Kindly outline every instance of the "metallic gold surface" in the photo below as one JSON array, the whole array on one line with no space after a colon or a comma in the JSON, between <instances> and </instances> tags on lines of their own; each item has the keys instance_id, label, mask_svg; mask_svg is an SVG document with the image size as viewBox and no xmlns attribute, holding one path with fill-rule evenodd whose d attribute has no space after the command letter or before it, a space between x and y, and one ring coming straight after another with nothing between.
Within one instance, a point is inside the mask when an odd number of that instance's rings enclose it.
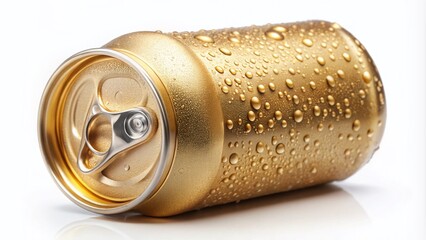
<instances>
[{"instance_id":1,"label":"metallic gold surface","mask_svg":"<svg viewBox=\"0 0 426 240\"><path fill-rule=\"evenodd\" d=\"M379 145L384 129L386 113L384 92L381 80L372 60L361 43L337 24L316 21L298 23L167 34L146 32L132 33L118 38L83 58L79 55L70 59L55 73L46 89L40 108L40 140L47 164L59 185L74 202L89 210L102 213L116 213L133 209L152 216L167 216L190 210L343 179L351 175L369 160ZM148 141L123 151L112 159L112 163L100 172L93 174L82 173L75 164L84 126L89 126L86 117L94 97L113 113L136 107L149 107L159 122L159 128ZM111 148L111 128L106 121L100 119L90 124L89 140L91 145L104 152ZM103 51L111 51L110 57L102 56ZM135 61L122 61L127 57ZM143 70L148 74L141 78Z\"/></svg>"}]
</instances>

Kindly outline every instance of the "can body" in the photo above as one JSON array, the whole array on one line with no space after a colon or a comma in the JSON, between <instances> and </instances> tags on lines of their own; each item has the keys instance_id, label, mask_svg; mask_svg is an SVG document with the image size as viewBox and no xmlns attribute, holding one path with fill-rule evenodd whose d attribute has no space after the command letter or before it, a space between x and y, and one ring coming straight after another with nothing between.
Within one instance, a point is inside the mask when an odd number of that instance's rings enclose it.
<instances>
[{"instance_id":1,"label":"can body","mask_svg":"<svg viewBox=\"0 0 426 240\"><path fill-rule=\"evenodd\" d=\"M191 210L343 179L351 175L369 160L379 145L383 133L386 114L384 91L379 74L366 50L353 36L336 24L317 21L171 34L141 32L128 34L111 41L100 50L79 54L66 61L52 78L45 92L40 109L40 140L46 161L60 187L73 201L89 210L106 214L134 210L153 216L168 216ZM115 140L108 140L112 133L114 139L115 128L92 127L103 122L91 116L122 114L130 108L140 107L147 118L149 132L143 140L133 143L134 138L120 145ZM137 85L127 79L136 79L143 72L144 78ZM97 112L92 109L97 105L106 110ZM121 116L103 123L120 121ZM139 99L138 91L147 93Z\"/></svg>"}]
</instances>

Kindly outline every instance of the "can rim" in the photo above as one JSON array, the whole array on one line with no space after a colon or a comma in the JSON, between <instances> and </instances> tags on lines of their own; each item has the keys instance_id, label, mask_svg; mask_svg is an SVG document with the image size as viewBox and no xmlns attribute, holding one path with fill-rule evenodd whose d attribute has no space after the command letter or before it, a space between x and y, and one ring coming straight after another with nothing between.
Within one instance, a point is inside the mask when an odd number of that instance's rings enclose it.
<instances>
[{"instance_id":1,"label":"can rim","mask_svg":"<svg viewBox=\"0 0 426 240\"><path fill-rule=\"evenodd\" d=\"M132 55L128 52L123 52L116 49L100 48L94 48L79 52L70 57L60 65L50 78L41 98L38 116L38 131L39 145L45 163L51 175L63 193L72 201L84 209L94 212L104 214L116 214L125 212L133 209L144 201L153 196L158 188L166 178L171 165L171 158L175 145L174 128L170 126L168 121L169 115L163 98L153 79L144 67L148 67L141 65L142 60ZM111 57L123 62L133 69L148 85L152 92L160 110L160 116L165 121L161 121L163 127L161 144L162 146L157 166L153 177L143 192L137 197L131 200L119 203L115 202L109 206L105 206L105 203L100 204L96 204L92 201L88 201L80 196L78 190L69 185L73 183L63 178L67 177L72 177L72 173L65 176L57 171L63 172L62 169L53 169L59 166L51 166L56 162L65 160L51 159L52 155L47 153L48 151L45 141L47 137L45 133L46 123L46 114L50 99L55 87L55 83L64 79L63 74L70 69L81 64L81 62L90 58L100 56ZM55 135L56 142L60 141Z\"/></svg>"}]
</instances>

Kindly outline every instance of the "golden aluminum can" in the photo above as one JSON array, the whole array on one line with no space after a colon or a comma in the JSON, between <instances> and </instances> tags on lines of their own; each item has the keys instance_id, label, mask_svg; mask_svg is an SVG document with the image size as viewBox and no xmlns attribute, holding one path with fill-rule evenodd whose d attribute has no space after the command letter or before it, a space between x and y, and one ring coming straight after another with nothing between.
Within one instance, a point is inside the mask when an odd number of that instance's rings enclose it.
<instances>
[{"instance_id":1,"label":"golden aluminum can","mask_svg":"<svg viewBox=\"0 0 426 240\"><path fill-rule=\"evenodd\" d=\"M378 147L384 131L386 112L384 90L379 74L371 58L362 44L338 24L321 21L301 22L182 33L136 32L119 37L100 48L83 51L66 60L51 77L41 101L39 113L39 140L46 163L57 184L72 201L85 209L102 214L112 214L134 211L151 216L169 216L192 210L325 183L349 177L368 161Z\"/></svg>"}]
</instances>

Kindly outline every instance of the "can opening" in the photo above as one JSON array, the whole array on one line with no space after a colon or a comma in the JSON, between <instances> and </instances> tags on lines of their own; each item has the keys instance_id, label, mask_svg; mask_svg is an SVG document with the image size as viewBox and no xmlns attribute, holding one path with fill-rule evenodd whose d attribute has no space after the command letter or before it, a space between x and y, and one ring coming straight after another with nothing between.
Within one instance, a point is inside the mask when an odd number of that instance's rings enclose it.
<instances>
[{"instance_id":1,"label":"can opening","mask_svg":"<svg viewBox=\"0 0 426 240\"><path fill-rule=\"evenodd\" d=\"M152 196L167 176L172 159L174 148L174 128L168 120L174 114L164 87L153 71L139 59L115 50L105 49L92 49L75 55L62 64L54 74L44 92L39 113L39 136L46 163L57 183L69 198L79 205L91 211L106 214L120 213L133 208Z\"/></svg>"}]
</instances>

